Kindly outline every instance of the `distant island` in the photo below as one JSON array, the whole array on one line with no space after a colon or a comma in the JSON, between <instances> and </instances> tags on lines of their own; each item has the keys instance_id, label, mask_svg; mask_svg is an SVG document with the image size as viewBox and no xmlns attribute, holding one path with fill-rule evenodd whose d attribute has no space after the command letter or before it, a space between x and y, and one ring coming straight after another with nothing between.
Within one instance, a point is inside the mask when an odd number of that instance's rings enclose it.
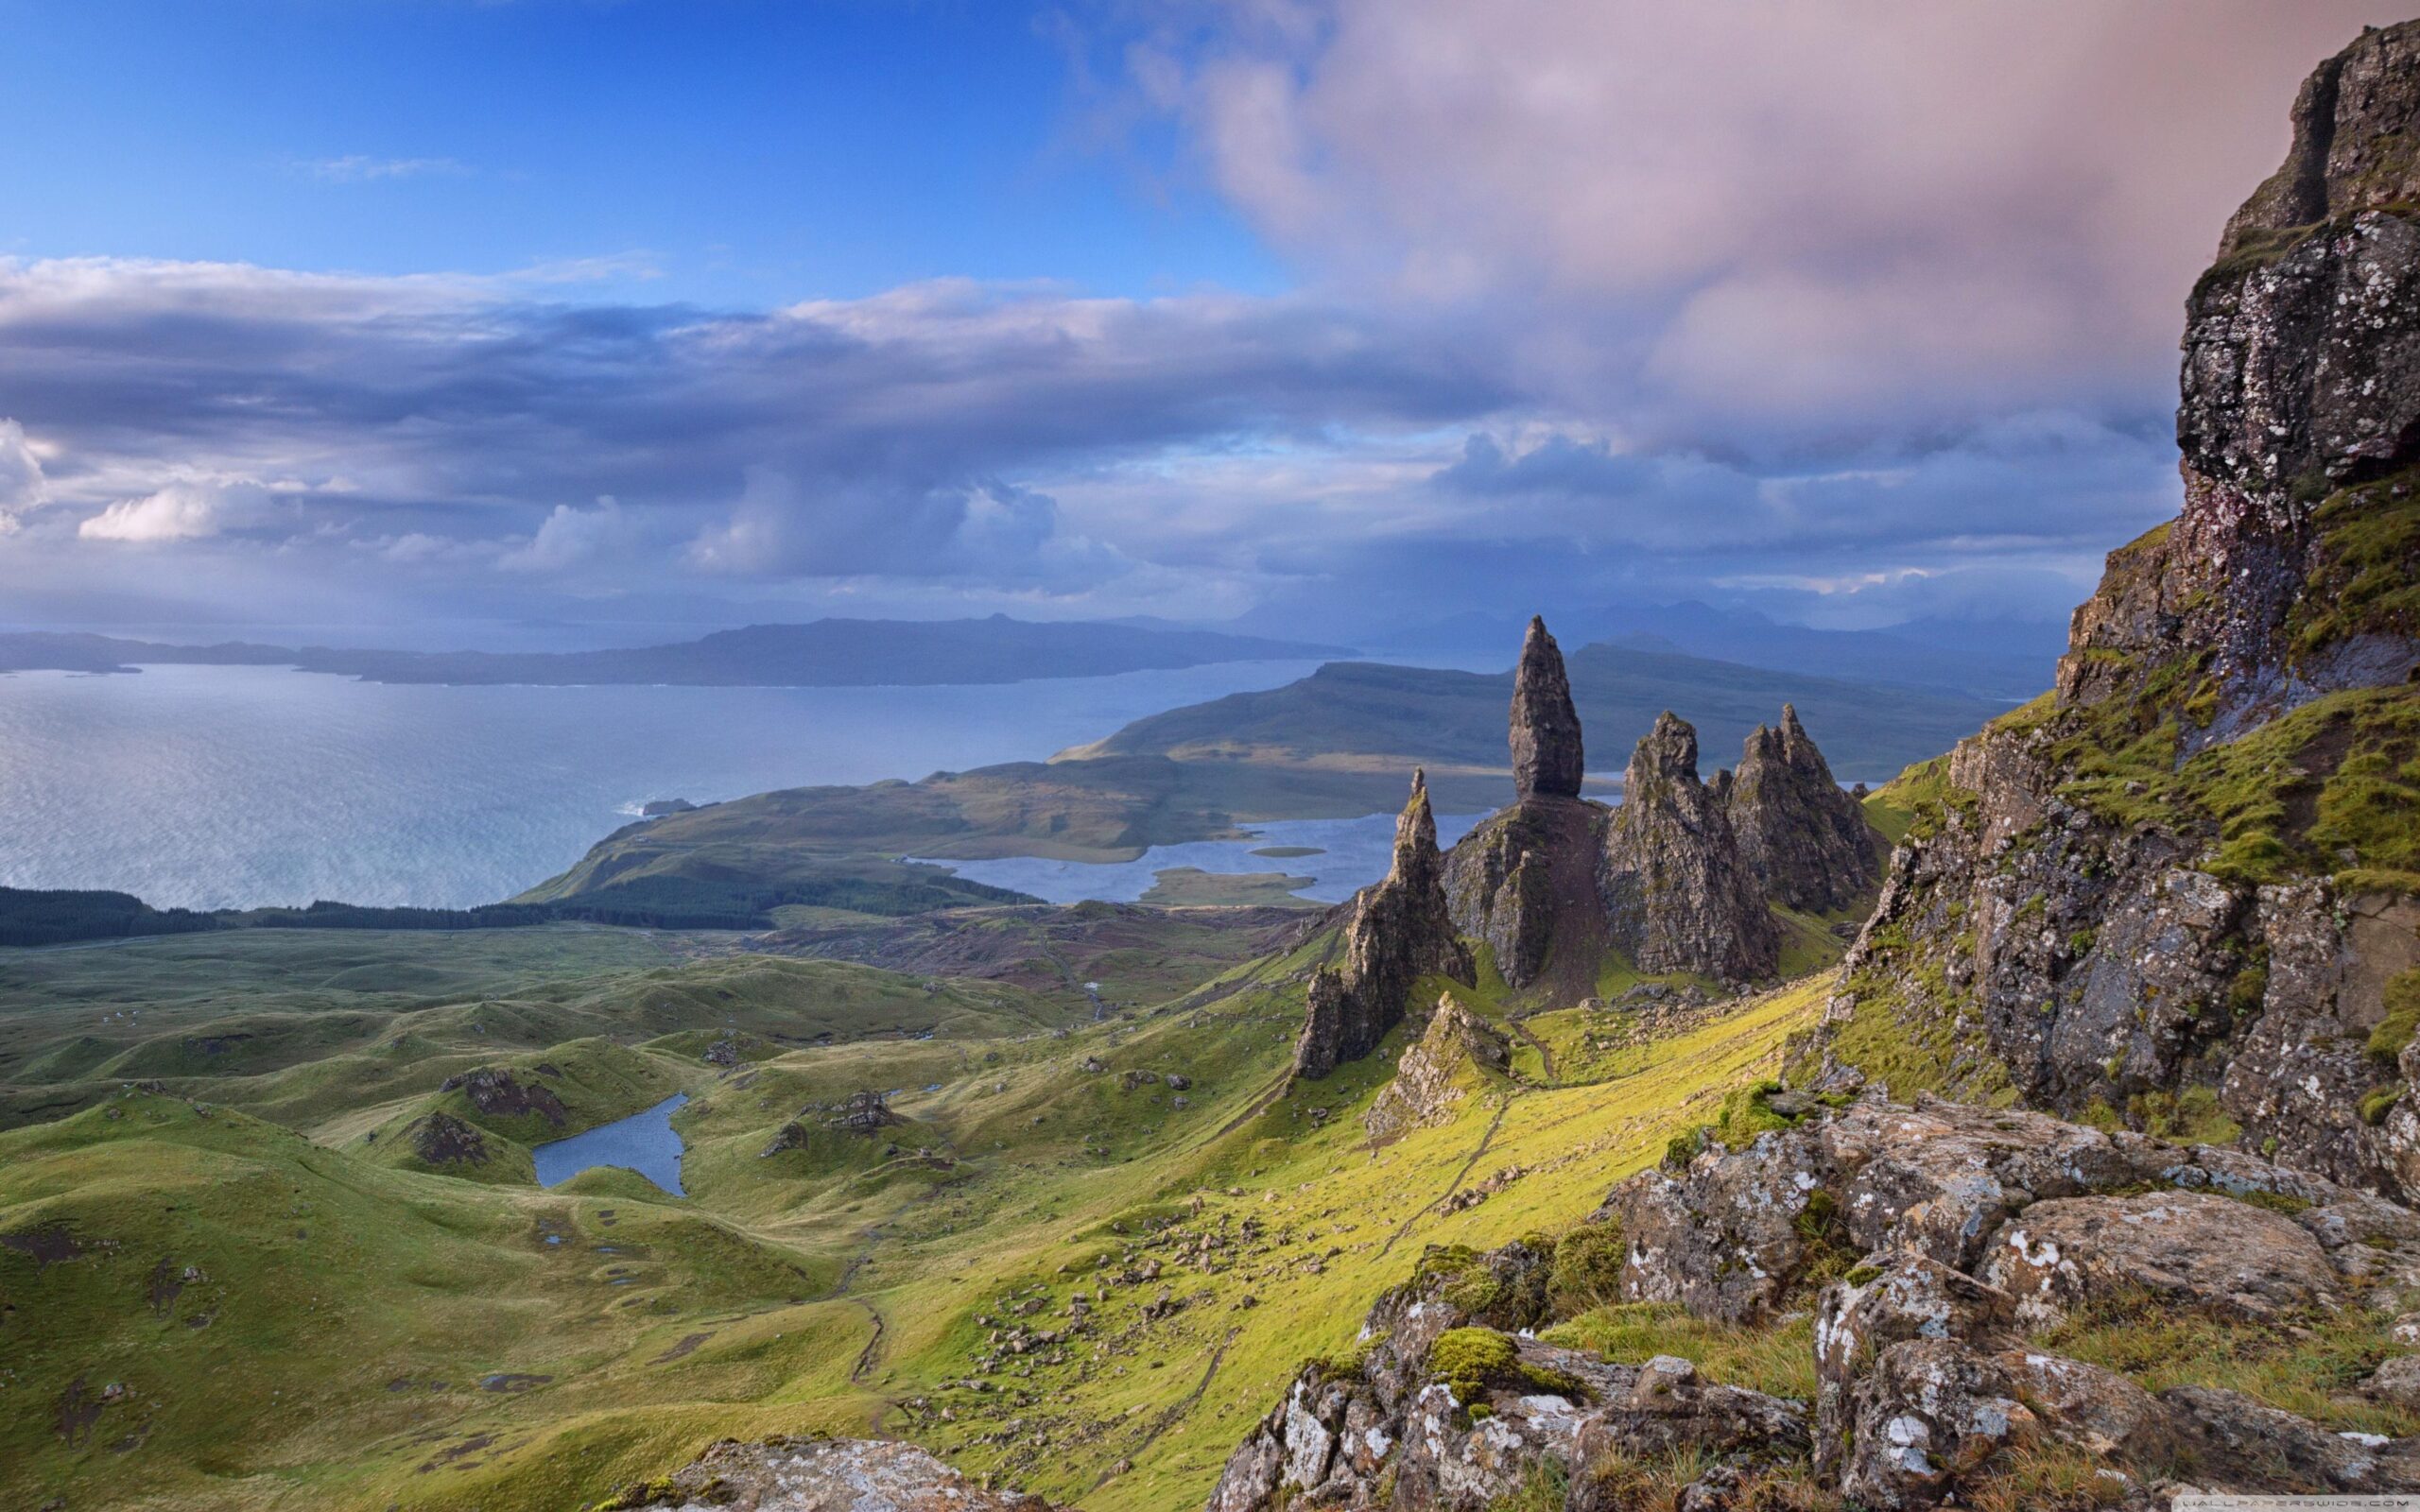
<instances>
[{"instance_id":1,"label":"distant island","mask_svg":"<svg viewBox=\"0 0 2420 1512\"><path fill-rule=\"evenodd\" d=\"M1293 683L1156 713L1046 762L1019 762L857 786L815 786L760 794L631 823L603 839L571 868L510 901L516 907L734 912L754 899L898 914L934 906L935 892L972 885L921 863L1021 855L1092 863L1133 861L1153 845L1249 837L1253 822L1352 817L1399 807L1413 767L1426 767L1429 790L1446 813L1499 807L1512 790L1503 747L1512 675L1336 662ZM1591 732L1591 761L1605 798L1632 747L1666 708L1686 712L1704 740L1709 766L1729 765L1751 731L1793 702L1846 780L1884 780L1979 728L2004 706L1960 695L1772 671L1634 646L1594 644L1568 658L1571 691Z\"/></svg>"},{"instance_id":2,"label":"distant island","mask_svg":"<svg viewBox=\"0 0 2420 1512\"><path fill-rule=\"evenodd\" d=\"M984 684L1172 669L1242 661L1324 660L1351 653L1345 647L1212 631L1075 622L1036 624L997 614L982 619L900 621L827 618L803 624L750 626L671 644L574 652L431 652L283 646L235 642L189 646L60 631L0 633L0 672L38 670L128 674L146 664L285 666L385 683L468 685L658 685L775 687Z\"/></svg>"}]
</instances>

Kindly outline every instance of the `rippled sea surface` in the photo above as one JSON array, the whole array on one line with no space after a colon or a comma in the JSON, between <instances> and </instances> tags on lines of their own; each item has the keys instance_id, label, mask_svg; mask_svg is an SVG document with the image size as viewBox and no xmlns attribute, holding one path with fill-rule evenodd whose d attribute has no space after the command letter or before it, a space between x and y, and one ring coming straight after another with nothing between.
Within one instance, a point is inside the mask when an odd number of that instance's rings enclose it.
<instances>
[{"instance_id":1,"label":"rippled sea surface","mask_svg":"<svg viewBox=\"0 0 2420 1512\"><path fill-rule=\"evenodd\" d=\"M988 686L826 689L440 687L382 685L273 668L166 666L110 677L28 672L0 677L0 885L121 888L161 906L214 907L306 903L314 900L458 907L503 899L565 868L648 799L721 799L779 787L867 782L1046 756L1154 712L1299 679L1315 664L1284 661Z\"/></svg>"}]
</instances>

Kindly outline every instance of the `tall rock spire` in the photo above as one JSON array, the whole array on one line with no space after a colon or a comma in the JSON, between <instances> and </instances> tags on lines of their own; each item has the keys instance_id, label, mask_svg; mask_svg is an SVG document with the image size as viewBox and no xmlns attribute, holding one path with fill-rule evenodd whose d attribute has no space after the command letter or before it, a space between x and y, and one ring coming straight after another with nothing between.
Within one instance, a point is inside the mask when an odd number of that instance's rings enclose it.
<instances>
[{"instance_id":1,"label":"tall rock spire","mask_svg":"<svg viewBox=\"0 0 2420 1512\"><path fill-rule=\"evenodd\" d=\"M1600 878L1614 942L1642 972L1700 971L1737 983L1767 977L1777 968L1780 936L1764 899L1743 862L1724 805L1697 775L1698 742L1694 728L1667 711L1638 744L1626 771L1622 804L1607 827Z\"/></svg>"},{"instance_id":2,"label":"tall rock spire","mask_svg":"<svg viewBox=\"0 0 2420 1512\"><path fill-rule=\"evenodd\" d=\"M1408 802L1398 821L1392 867L1387 878L1357 894L1343 942L1343 967L1322 970L1314 976L1294 1058L1298 1075L1321 1077L1341 1063L1368 1055L1404 1016L1408 1000L1418 977L1433 973L1474 984L1476 969L1449 917L1433 816L1422 771L1415 771Z\"/></svg>"},{"instance_id":3,"label":"tall rock spire","mask_svg":"<svg viewBox=\"0 0 2420 1512\"><path fill-rule=\"evenodd\" d=\"M1876 837L1867 825L1859 803L1838 785L1822 753L1801 725L1792 706L1785 704L1779 728L1760 727L1747 738L1739 765L1731 781L1714 788L1733 825L1743 864L1765 895L1792 908L1822 914L1851 904L1879 880L1880 865Z\"/></svg>"},{"instance_id":4,"label":"tall rock spire","mask_svg":"<svg viewBox=\"0 0 2420 1512\"><path fill-rule=\"evenodd\" d=\"M1516 673L1510 717L1510 741L1517 798L1526 799L1541 795L1578 797L1585 769L1582 738L1562 654L1540 617L1533 617L1528 628Z\"/></svg>"}]
</instances>

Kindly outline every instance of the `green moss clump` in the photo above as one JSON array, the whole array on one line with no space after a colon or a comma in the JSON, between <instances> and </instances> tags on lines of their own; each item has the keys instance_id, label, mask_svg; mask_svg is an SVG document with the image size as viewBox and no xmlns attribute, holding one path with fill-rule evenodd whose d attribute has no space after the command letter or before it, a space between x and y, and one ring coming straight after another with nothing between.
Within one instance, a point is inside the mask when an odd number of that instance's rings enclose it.
<instances>
[{"instance_id":1,"label":"green moss clump","mask_svg":"<svg viewBox=\"0 0 2420 1512\"><path fill-rule=\"evenodd\" d=\"M1488 1383L1508 1376L1520 1363L1520 1353L1511 1338L1489 1328L1447 1328L1433 1345L1427 1345L1427 1375L1455 1390L1455 1400L1477 1400Z\"/></svg>"},{"instance_id":2,"label":"green moss clump","mask_svg":"<svg viewBox=\"0 0 2420 1512\"><path fill-rule=\"evenodd\" d=\"M2335 491L2321 504L2311 518L2320 534L2315 563L2293 626L2297 649L2307 653L2361 633L2411 633L2420 628L2420 467Z\"/></svg>"},{"instance_id":3,"label":"green moss clump","mask_svg":"<svg viewBox=\"0 0 2420 1512\"><path fill-rule=\"evenodd\" d=\"M1585 1223L1562 1236L1555 1245L1547 1289L1549 1304L1556 1317L1567 1317L1586 1310L1620 1301L1620 1282L1628 1250L1625 1236L1618 1221Z\"/></svg>"},{"instance_id":4,"label":"green moss clump","mask_svg":"<svg viewBox=\"0 0 2420 1512\"><path fill-rule=\"evenodd\" d=\"M1711 1140L1711 1125L1698 1125L1670 1138L1659 1164L1663 1170L1675 1174L1685 1171L1697 1155L1704 1151Z\"/></svg>"},{"instance_id":5,"label":"green moss clump","mask_svg":"<svg viewBox=\"0 0 2420 1512\"><path fill-rule=\"evenodd\" d=\"M2363 1096L2359 1105L2359 1112L2363 1124L2373 1126L2381 1125L2402 1098L2403 1089L2394 1085L2375 1089Z\"/></svg>"},{"instance_id":6,"label":"green moss clump","mask_svg":"<svg viewBox=\"0 0 2420 1512\"><path fill-rule=\"evenodd\" d=\"M1468 1327L1445 1331L1430 1348L1427 1365L1429 1378L1447 1385L1465 1407L1478 1400L1488 1385L1498 1385L1515 1389L1533 1389L1569 1396L1582 1390L1579 1382L1564 1373L1522 1363L1513 1338L1492 1329Z\"/></svg>"},{"instance_id":7,"label":"green moss clump","mask_svg":"<svg viewBox=\"0 0 2420 1512\"><path fill-rule=\"evenodd\" d=\"M2369 1057L2392 1068L2420 1029L2420 968L2399 973L2389 980L2384 988L2385 1017L2374 1028L2365 1046Z\"/></svg>"},{"instance_id":8,"label":"green moss clump","mask_svg":"<svg viewBox=\"0 0 2420 1512\"><path fill-rule=\"evenodd\" d=\"M2128 1102L2134 1123L2146 1132L2172 1143L2190 1144L2231 1144L2241 1135L2240 1126L2222 1109L2216 1088L2189 1087L2174 1093L2152 1091L2139 1094Z\"/></svg>"}]
</instances>

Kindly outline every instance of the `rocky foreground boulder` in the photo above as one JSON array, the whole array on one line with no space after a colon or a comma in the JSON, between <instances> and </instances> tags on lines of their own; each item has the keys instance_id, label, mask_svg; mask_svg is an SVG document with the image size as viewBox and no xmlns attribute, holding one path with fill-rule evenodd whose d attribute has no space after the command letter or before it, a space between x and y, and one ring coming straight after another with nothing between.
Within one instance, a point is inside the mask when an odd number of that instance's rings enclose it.
<instances>
[{"instance_id":1,"label":"rocky foreground boulder","mask_svg":"<svg viewBox=\"0 0 2420 1512\"><path fill-rule=\"evenodd\" d=\"M2062 1354L2049 1339L2118 1340L2179 1324L2269 1331L2245 1339L2330 1332L2357 1365L2334 1388L2345 1400L2390 1400L2420 1367L2420 1215L2395 1203L2233 1150L2179 1145L2023 1111L1765 1091L1740 1115L1769 1127L1730 1143L1709 1134L1680 1143L1667 1166L1625 1179L1580 1228L1488 1252L1432 1250L1412 1280L1378 1299L1349 1355L1310 1364L1235 1452L1208 1503L1211 1512L1255 1512L1288 1505L1479 1510L1547 1487L1574 1512L1637 1506L1919 1508L1951 1504L2166 1507L2183 1491L2420 1493L2420 1439L2334 1431L2227 1385L2191 1381L2155 1390L2113 1366ZM1811 1327L1812 1397L1779 1396L1716 1380L1678 1353L1616 1359L1537 1335L1565 1316L1606 1304L1676 1304L1691 1317L1736 1332ZM2081 1476L2083 1488L2044 1478L2048 1464Z\"/></svg>"},{"instance_id":2,"label":"rocky foreground boulder","mask_svg":"<svg viewBox=\"0 0 2420 1512\"><path fill-rule=\"evenodd\" d=\"M661 1480L633 1486L603 1503L596 1512L633 1512L641 1507L674 1512L1055 1512L1054 1504L1040 1497L989 1487L970 1480L913 1444L885 1440L779 1437L759 1442L717 1441L690 1465Z\"/></svg>"}]
</instances>

